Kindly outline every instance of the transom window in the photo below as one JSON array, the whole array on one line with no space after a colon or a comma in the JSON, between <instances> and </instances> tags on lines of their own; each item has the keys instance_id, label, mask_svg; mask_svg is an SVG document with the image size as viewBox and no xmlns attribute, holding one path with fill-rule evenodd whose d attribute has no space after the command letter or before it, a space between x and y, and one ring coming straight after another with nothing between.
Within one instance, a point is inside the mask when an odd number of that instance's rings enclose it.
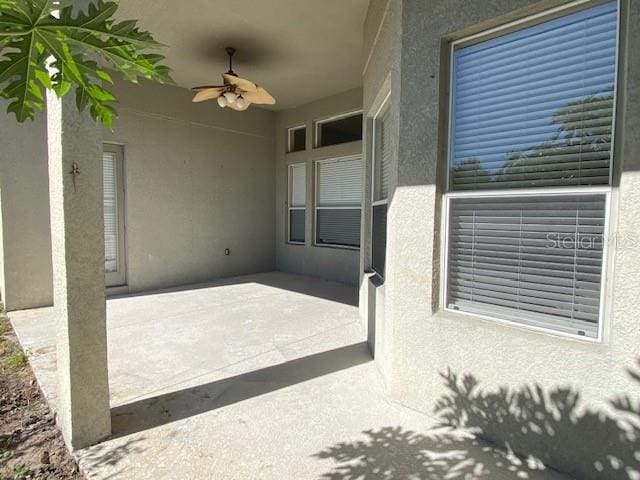
<instances>
[{"instance_id":1,"label":"transom window","mask_svg":"<svg viewBox=\"0 0 640 480\"><path fill-rule=\"evenodd\" d=\"M363 140L362 139L363 116L362 112L354 112L318 121L315 125L316 129L316 134L315 147L321 147Z\"/></svg>"},{"instance_id":2,"label":"transom window","mask_svg":"<svg viewBox=\"0 0 640 480\"><path fill-rule=\"evenodd\" d=\"M306 150L306 128L305 124L300 126L292 127L287 130L287 153L302 151Z\"/></svg>"},{"instance_id":3,"label":"transom window","mask_svg":"<svg viewBox=\"0 0 640 480\"><path fill-rule=\"evenodd\" d=\"M606 233L612 155L617 44L617 2L612 1L569 13L494 38L455 43L452 50L452 91L447 220L445 308L536 328L596 339L601 338Z\"/></svg>"}]
</instances>

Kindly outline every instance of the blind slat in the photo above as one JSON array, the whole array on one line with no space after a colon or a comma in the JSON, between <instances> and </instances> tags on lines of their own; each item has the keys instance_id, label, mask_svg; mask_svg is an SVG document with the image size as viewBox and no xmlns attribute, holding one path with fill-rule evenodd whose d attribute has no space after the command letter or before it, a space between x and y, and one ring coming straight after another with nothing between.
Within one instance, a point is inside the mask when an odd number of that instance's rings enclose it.
<instances>
[{"instance_id":1,"label":"blind slat","mask_svg":"<svg viewBox=\"0 0 640 480\"><path fill-rule=\"evenodd\" d=\"M303 207L306 203L306 163L297 163L289 166L289 205L292 207Z\"/></svg>"},{"instance_id":2,"label":"blind slat","mask_svg":"<svg viewBox=\"0 0 640 480\"><path fill-rule=\"evenodd\" d=\"M392 153L390 119L390 110L387 108L383 114L376 120L376 148L374 161L375 165L374 176L374 200L383 200L388 198L392 158Z\"/></svg>"},{"instance_id":3,"label":"blind slat","mask_svg":"<svg viewBox=\"0 0 640 480\"><path fill-rule=\"evenodd\" d=\"M359 207L362 199L362 160L360 156L354 158L338 159L318 162L318 206L324 207L335 206L354 206Z\"/></svg>"},{"instance_id":4,"label":"blind slat","mask_svg":"<svg viewBox=\"0 0 640 480\"><path fill-rule=\"evenodd\" d=\"M294 242L298 242L305 243L305 210L291 209L289 212L289 241Z\"/></svg>"},{"instance_id":5,"label":"blind slat","mask_svg":"<svg viewBox=\"0 0 640 480\"><path fill-rule=\"evenodd\" d=\"M393 160L393 154L390 118L390 108L386 109L376 120L376 135L375 139L376 145L374 156L374 190L373 195L375 201L386 200L389 196L389 189L390 177ZM386 261L387 208L387 204L379 204L372 207L372 223L371 238L372 242L371 259L371 266L380 276L384 277Z\"/></svg>"},{"instance_id":6,"label":"blind slat","mask_svg":"<svg viewBox=\"0 0 640 480\"><path fill-rule=\"evenodd\" d=\"M103 152L103 195L104 227L105 249L105 272L116 272L118 267L118 222L117 199L117 158L115 154L111 152Z\"/></svg>"},{"instance_id":7,"label":"blind slat","mask_svg":"<svg viewBox=\"0 0 640 480\"><path fill-rule=\"evenodd\" d=\"M386 245L387 223L387 204L381 204L373 206L372 225L372 266L375 271L382 276L384 277L386 260Z\"/></svg>"},{"instance_id":8,"label":"blind slat","mask_svg":"<svg viewBox=\"0 0 640 480\"><path fill-rule=\"evenodd\" d=\"M320 244L339 245L356 247L360 247L360 226L361 212L360 208L355 208L351 209L323 209L317 210L317 224L316 241Z\"/></svg>"},{"instance_id":9,"label":"blind slat","mask_svg":"<svg viewBox=\"0 0 640 480\"><path fill-rule=\"evenodd\" d=\"M353 157L319 161L317 165L318 207L323 207L316 210L316 243L360 247L360 237L362 190L362 157Z\"/></svg>"},{"instance_id":10,"label":"blind slat","mask_svg":"<svg viewBox=\"0 0 640 480\"><path fill-rule=\"evenodd\" d=\"M507 195L500 197L458 197L450 199L448 239L447 307L525 324L551 328L565 332L596 337L598 330L602 271L606 197L602 194L586 194L575 194L527 196Z\"/></svg>"},{"instance_id":11,"label":"blind slat","mask_svg":"<svg viewBox=\"0 0 640 480\"><path fill-rule=\"evenodd\" d=\"M613 96L615 80L617 33L617 2L611 1L606 3L456 50L453 59L453 96L450 186L451 190L466 190L608 184L612 150Z\"/></svg>"}]
</instances>

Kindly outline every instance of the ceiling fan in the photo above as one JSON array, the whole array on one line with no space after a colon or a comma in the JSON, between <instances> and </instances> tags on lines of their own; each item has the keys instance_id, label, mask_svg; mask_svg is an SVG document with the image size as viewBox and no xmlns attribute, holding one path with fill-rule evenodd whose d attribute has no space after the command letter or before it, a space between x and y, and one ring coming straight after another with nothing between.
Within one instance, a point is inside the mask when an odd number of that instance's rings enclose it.
<instances>
[{"instance_id":1,"label":"ceiling fan","mask_svg":"<svg viewBox=\"0 0 640 480\"><path fill-rule=\"evenodd\" d=\"M236 50L232 47L227 47L226 51L229 56L229 70L222 74L224 85L203 85L191 89L197 92L192 101L197 102L213 99L217 99L219 106L223 108L228 107L238 111L244 111L252 104L276 104L275 99L262 87L248 80L239 77L232 69L232 62L233 56Z\"/></svg>"}]
</instances>

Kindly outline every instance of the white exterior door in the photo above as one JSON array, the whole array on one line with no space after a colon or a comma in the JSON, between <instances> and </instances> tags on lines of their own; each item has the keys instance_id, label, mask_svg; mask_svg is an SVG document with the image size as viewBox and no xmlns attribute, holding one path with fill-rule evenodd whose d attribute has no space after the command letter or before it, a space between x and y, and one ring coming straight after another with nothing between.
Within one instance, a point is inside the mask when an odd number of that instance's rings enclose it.
<instances>
[{"instance_id":1,"label":"white exterior door","mask_svg":"<svg viewBox=\"0 0 640 480\"><path fill-rule=\"evenodd\" d=\"M107 287L127 284L126 280L124 224L124 211L123 148L117 145L105 144L103 148L103 175L105 254L105 282Z\"/></svg>"}]
</instances>

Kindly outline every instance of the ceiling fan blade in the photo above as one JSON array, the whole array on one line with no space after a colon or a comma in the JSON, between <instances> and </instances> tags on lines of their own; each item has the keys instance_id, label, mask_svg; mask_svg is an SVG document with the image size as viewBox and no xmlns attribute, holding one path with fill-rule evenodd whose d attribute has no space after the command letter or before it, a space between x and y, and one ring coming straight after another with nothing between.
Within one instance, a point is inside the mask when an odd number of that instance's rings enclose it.
<instances>
[{"instance_id":1,"label":"ceiling fan blade","mask_svg":"<svg viewBox=\"0 0 640 480\"><path fill-rule=\"evenodd\" d=\"M248 80L230 74L224 73L222 75L224 79L225 83L229 84L234 85L240 89L249 92L254 92L257 90L257 86L252 82Z\"/></svg>"},{"instance_id":2,"label":"ceiling fan blade","mask_svg":"<svg viewBox=\"0 0 640 480\"><path fill-rule=\"evenodd\" d=\"M248 101L252 103L259 104L267 104L272 105L276 103L275 98L268 93L264 88L260 86L256 86L257 88L255 92L250 92L248 91L242 94L243 98Z\"/></svg>"},{"instance_id":3,"label":"ceiling fan blade","mask_svg":"<svg viewBox=\"0 0 640 480\"><path fill-rule=\"evenodd\" d=\"M224 87L213 87L215 88L210 88L199 91L194 97L192 102L201 102L207 100L214 99L220 96L224 90Z\"/></svg>"}]
</instances>

